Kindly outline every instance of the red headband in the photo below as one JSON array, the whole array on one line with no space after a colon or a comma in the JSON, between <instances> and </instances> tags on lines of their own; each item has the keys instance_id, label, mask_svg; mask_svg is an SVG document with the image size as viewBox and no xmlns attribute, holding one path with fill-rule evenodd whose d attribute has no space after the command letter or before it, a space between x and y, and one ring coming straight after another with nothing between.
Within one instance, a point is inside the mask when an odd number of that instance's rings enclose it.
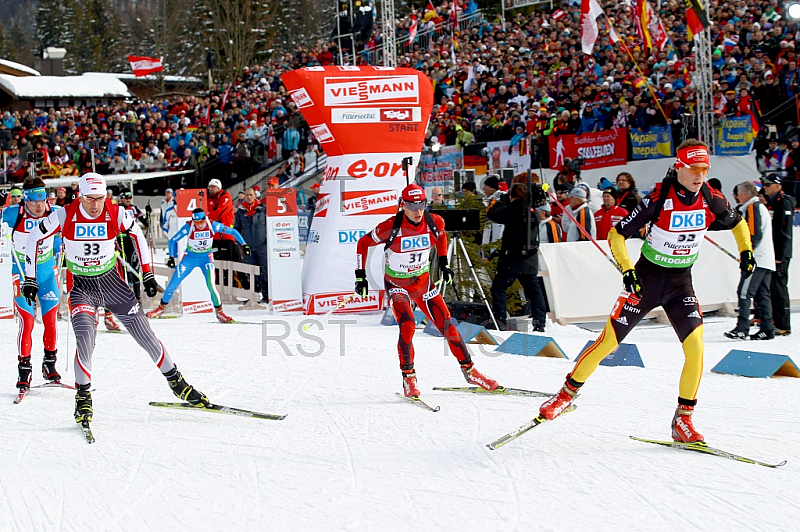
<instances>
[{"instance_id":1,"label":"red headband","mask_svg":"<svg viewBox=\"0 0 800 532\"><path fill-rule=\"evenodd\" d=\"M677 169L690 166L693 164L706 164L710 166L710 160L707 148L695 145L682 148L678 150L677 159L674 167Z\"/></svg>"}]
</instances>

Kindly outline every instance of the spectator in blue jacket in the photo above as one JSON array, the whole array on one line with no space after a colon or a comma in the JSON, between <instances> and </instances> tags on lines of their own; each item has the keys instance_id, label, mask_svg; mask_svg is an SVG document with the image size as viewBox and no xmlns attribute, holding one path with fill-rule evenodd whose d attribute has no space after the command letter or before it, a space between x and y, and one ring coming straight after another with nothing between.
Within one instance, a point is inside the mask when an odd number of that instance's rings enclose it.
<instances>
[{"instance_id":1,"label":"spectator in blue jacket","mask_svg":"<svg viewBox=\"0 0 800 532\"><path fill-rule=\"evenodd\" d=\"M292 155L292 151L298 149L300 139L300 135L294 125L289 124L282 138L282 159L287 160Z\"/></svg>"},{"instance_id":2,"label":"spectator in blue jacket","mask_svg":"<svg viewBox=\"0 0 800 532\"><path fill-rule=\"evenodd\" d=\"M587 102L583 110L581 121L581 125L579 129L577 134L581 135L580 134L592 132L595 130L596 123L596 119L594 116L594 109L595 105L594 102Z\"/></svg>"},{"instance_id":3,"label":"spectator in blue jacket","mask_svg":"<svg viewBox=\"0 0 800 532\"><path fill-rule=\"evenodd\" d=\"M233 147L230 143L227 135L222 135L220 144L217 150L222 164L232 164L233 160Z\"/></svg>"}]
</instances>

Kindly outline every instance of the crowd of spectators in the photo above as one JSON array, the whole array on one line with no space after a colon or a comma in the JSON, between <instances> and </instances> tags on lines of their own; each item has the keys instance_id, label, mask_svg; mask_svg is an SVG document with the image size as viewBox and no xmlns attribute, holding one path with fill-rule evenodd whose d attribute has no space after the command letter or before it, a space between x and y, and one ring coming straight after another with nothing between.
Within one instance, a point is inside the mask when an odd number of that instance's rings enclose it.
<instances>
[{"instance_id":1,"label":"crowd of spectators","mask_svg":"<svg viewBox=\"0 0 800 532\"><path fill-rule=\"evenodd\" d=\"M600 18L601 33L591 56L582 53L580 39L580 7L565 4L548 9L508 11L505 20L476 11L474 1L458 7L460 22L453 38L451 15L453 4L447 2L435 7L436 13L417 10L418 36L414 43L402 43L397 64L421 70L434 81L435 103L427 141L460 146L492 140L545 142L550 135L591 132L626 126L642 128L670 123L678 137L693 136L697 94L692 80L696 65L695 47L687 32L684 3L663 1L658 12L671 41L662 49L648 53L636 32L628 5L607 0L601 3L609 19ZM340 56L336 41L319 42L246 69L230 86L217 86L201 96L180 96L156 101L5 112L0 121L0 147L6 151L5 179L19 181L32 163L43 177L75 176L94 168L102 173L186 170L190 172L154 182L149 192L160 193L168 187L197 186L216 177L226 186L234 176L244 176L275 162L283 162L279 180L316 166L321 152L308 127L280 81L280 73L300 67L335 64ZM764 169L797 172L790 129L783 119L796 123L796 110L785 104L799 93L796 51L798 26L784 16L783 5L767 0L740 0L725 3L711 2L714 79L714 109L717 117L750 115L762 116L763 142L756 144ZM379 24L368 41L357 44L357 63L369 62L382 42ZM411 25L411 16L397 20L398 38L406 37ZM623 42L612 42L610 31L612 23ZM545 166L548 149L536 150Z\"/></svg>"}]
</instances>

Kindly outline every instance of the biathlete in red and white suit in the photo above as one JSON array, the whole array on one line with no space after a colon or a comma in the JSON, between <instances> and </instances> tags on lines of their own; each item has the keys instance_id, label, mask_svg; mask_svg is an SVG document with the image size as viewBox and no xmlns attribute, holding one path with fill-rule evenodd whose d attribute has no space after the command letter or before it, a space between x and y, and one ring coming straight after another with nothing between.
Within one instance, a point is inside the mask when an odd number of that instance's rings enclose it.
<instances>
[{"instance_id":1,"label":"biathlete in red and white suit","mask_svg":"<svg viewBox=\"0 0 800 532\"><path fill-rule=\"evenodd\" d=\"M495 390L498 386L497 382L484 376L475 369L466 345L455 326L448 309L437 287L431 282L429 274L430 262L429 256L431 248L436 248L440 273L444 282L452 282L452 272L447 263L447 238L442 217L426 212L427 203L423 189L413 183L402 191L402 209L397 215L382 222L358 241L355 292L365 298L370 287L366 277L366 261L369 247L385 243L384 262L385 266L384 283L389 296L392 310L400 329L398 348L405 397L419 397L414 368L414 349L412 341L416 325L411 304L413 300L447 340L449 348L458 361L466 380L487 390Z\"/></svg>"},{"instance_id":2,"label":"biathlete in red and white suit","mask_svg":"<svg viewBox=\"0 0 800 532\"><path fill-rule=\"evenodd\" d=\"M756 267L747 223L732 209L723 195L704 183L711 164L707 145L691 138L678 147L674 176L669 176L608 233L609 245L623 275L624 290L618 299L600 337L581 354L561 391L540 406L540 416L552 420L566 409L602 360L613 351L640 320L654 308L661 306L681 341L685 357L679 385L678 405L672 421L672 437L676 442L704 442L703 436L695 430L692 419L703 368L703 323L702 312L692 285L691 267L698 257L698 251L708 227L716 220L733 232L740 255L740 267L744 276L749 276ZM639 260L634 267L626 250L625 239L635 235L649 224Z\"/></svg>"},{"instance_id":3,"label":"biathlete in red and white suit","mask_svg":"<svg viewBox=\"0 0 800 532\"><path fill-rule=\"evenodd\" d=\"M92 421L91 383L91 362L95 344L96 327L95 316L98 308L106 306L120 319L139 345L146 350L167 380L175 395L197 406L206 406L210 403L204 395L186 383L161 343L151 329L147 319L123 276L115 249L115 237L124 232L131 236L141 259L145 292L153 298L157 291L157 284L151 270L151 258L144 236L133 218L126 216L124 211L106 199L106 182L102 175L87 172L80 180L80 197L65 208L52 213L31 230L26 248L25 267L26 277L22 292L27 299L33 300L38 290L36 265L38 244L60 230L65 247L65 256L68 270L67 281L71 319L76 338L77 350L74 367L77 387L75 418L78 423Z\"/></svg>"}]
</instances>

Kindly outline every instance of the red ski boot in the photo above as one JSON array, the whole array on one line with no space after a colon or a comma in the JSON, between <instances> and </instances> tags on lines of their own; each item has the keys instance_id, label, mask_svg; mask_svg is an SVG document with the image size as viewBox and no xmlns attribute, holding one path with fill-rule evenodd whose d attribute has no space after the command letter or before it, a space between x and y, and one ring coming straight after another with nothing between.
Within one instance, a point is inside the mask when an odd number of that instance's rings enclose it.
<instances>
[{"instance_id":1,"label":"red ski boot","mask_svg":"<svg viewBox=\"0 0 800 532\"><path fill-rule=\"evenodd\" d=\"M679 405L672 420L672 437L674 441L688 443L704 443L704 439L703 435L697 432L693 425L691 417L695 406Z\"/></svg>"},{"instance_id":2,"label":"red ski boot","mask_svg":"<svg viewBox=\"0 0 800 532\"><path fill-rule=\"evenodd\" d=\"M553 396L540 406L540 415L546 419L551 420L556 418L568 408L572 403L574 399L578 395L579 387L573 385L567 380L562 388L557 394Z\"/></svg>"},{"instance_id":3,"label":"red ski boot","mask_svg":"<svg viewBox=\"0 0 800 532\"><path fill-rule=\"evenodd\" d=\"M411 370L410 372L403 372L403 388L405 397L414 398L419 398L420 392L417 387L417 383L415 371Z\"/></svg>"},{"instance_id":4,"label":"red ski boot","mask_svg":"<svg viewBox=\"0 0 800 532\"><path fill-rule=\"evenodd\" d=\"M232 323L234 322L233 318L230 317L226 315L223 311L222 306L218 306L220 307L215 307L215 310L216 316L219 322L224 323Z\"/></svg>"},{"instance_id":5,"label":"red ski boot","mask_svg":"<svg viewBox=\"0 0 800 532\"><path fill-rule=\"evenodd\" d=\"M115 319L113 315L110 311L106 310L104 316L104 322L105 326L108 331L117 332L121 332L122 330L119 324Z\"/></svg>"},{"instance_id":6,"label":"red ski boot","mask_svg":"<svg viewBox=\"0 0 800 532\"><path fill-rule=\"evenodd\" d=\"M162 301L157 308L151 311L146 313L146 317L149 318L157 318L161 316L164 312L166 307L164 303Z\"/></svg>"},{"instance_id":7,"label":"red ski boot","mask_svg":"<svg viewBox=\"0 0 800 532\"><path fill-rule=\"evenodd\" d=\"M494 380L483 375L478 370L474 368L474 363L470 362L469 364L463 365L460 367L465 378L468 383L477 385L486 390L492 391L498 388L498 383Z\"/></svg>"}]
</instances>

